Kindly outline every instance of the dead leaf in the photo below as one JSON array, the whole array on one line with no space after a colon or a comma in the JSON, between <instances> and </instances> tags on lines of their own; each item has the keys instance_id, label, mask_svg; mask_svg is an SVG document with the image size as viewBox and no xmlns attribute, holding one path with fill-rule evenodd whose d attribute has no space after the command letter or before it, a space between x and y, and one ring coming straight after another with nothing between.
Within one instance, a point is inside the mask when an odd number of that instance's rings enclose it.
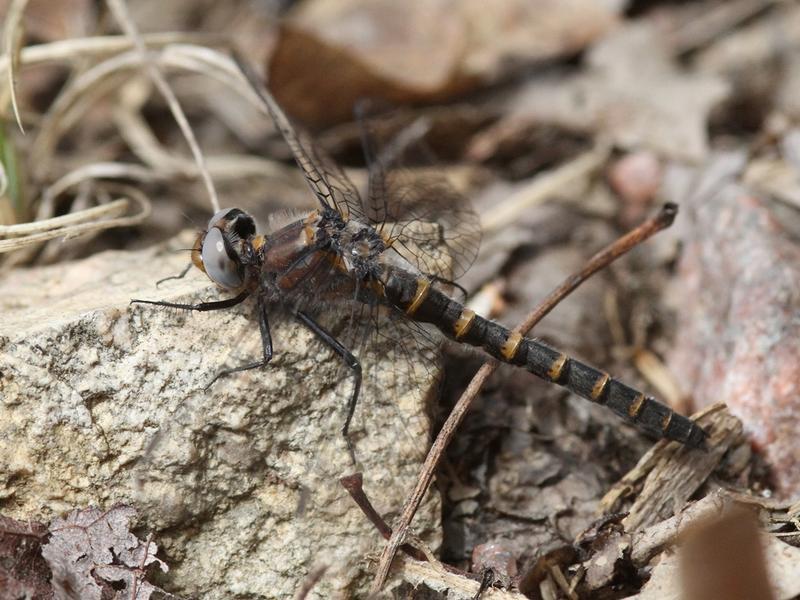
<instances>
[{"instance_id":1,"label":"dead leaf","mask_svg":"<svg viewBox=\"0 0 800 600\"><path fill-rule=\"evenodd\" d=\"M50 528L51 539L42 549L42 554L52 570L56 597L100 600L104 588L103 581L125 581L128 599L134 580L137 584L136 600L147 600L155 589L141 580L144 568L155 562L165 573L168 569L166 564L155 556L157 549L156 543L141 541L129 531L129 523L136 515L135 508L118 504L105 512L95 507L73 511L64 519L55 519ZM125 577L123 571L129 573Z\"/></svg>"},{"instance_id":2,"label":"dead leaf","mask_svg":"<svg viewBox=\"0 0 800 600\"><path fill-rule=\"evenodd\" d=\"M641 22L619 30L598 44L588 56L588 72L576 75L542 78L528 85L511 102L510 113L504 118L554 125L606 135L616 144L626 149L645 148L664 156L697 162L708 154L707 128L708 111L728 95L729 87L720 76L696 74L680 69L674 62L668 47L653 28Z\"/></svg>"},{"instance_id":3,"label":"dead leaf","mask_svg":"<svg viewBox=\"0 0 800 600\"><path fill-rule=\"evenodd\" d=\"M36 522L24 522L0 516L0 593L0 598L43 598L51 595L50 571L40 555L41 543L47 532L45 526Z\"/></svg>"},{"instance_id":4,"label":"dead leaf","mask_svg":"<svg viewBox=\"0 0 800 600\"><path fill-rule=\"evenodd\" d=\"M576 53L616 25L622 3L615 0L600 3L589 0L570 0L559 2L544 0L500 0L493 2L490 11L482 0L416 0L399 3L393 0L320 0L301 4L282 30L270 62L270 85L278 100L298 118L314 127L350 119L355 100L365 97L388 100L393 103L428 102L446 99L498 78L521 65Z\"/></svg>"}]
</instances>

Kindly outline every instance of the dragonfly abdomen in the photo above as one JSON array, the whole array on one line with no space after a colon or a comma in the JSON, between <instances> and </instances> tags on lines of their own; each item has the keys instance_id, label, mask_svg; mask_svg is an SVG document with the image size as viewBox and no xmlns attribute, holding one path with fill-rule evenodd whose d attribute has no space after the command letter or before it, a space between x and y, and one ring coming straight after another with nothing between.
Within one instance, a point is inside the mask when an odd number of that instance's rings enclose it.
<instances>
[{"instance_id":1,"label":"dragonfly abdomen","mask_svg":"<svg viewBox=\"0 0 800 600\"><path fill-rule=\"evenodd\" d=\"M678 441L690 447L701 447L704 443L706 432L691 420L674 412L665 405L603 372L568 356L534 339L523 336L481 316L435 288L429 278L417 276L401 269L391 269L383 285L386 298L413 320L432 324L453 340L481 348L499 360L525 369L544 380L557 384L586 399L606 406L628 421L633 423L652 435Z\"/></svg>"}]
</instances>

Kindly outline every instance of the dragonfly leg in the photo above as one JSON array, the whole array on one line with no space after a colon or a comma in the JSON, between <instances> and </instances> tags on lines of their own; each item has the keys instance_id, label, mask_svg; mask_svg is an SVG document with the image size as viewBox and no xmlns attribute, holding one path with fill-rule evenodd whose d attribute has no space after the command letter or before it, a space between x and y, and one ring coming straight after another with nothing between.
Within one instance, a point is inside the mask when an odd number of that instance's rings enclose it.
<instances>
[{"instance_id":1,"label":"dragonfly leg","mask_svg":"<svg viewBox=\"0 0 800 600\"><path fill-rule=\"evenodd\" d=\"M177 275L169 276L161 279L156 282L156 288L162 283L166 281L172 280L176 280L184 278L192 267L193 267L193 263L189 262L187 266Z\"/></svg>"},{"instance_id":2,"label":"dragonfly leg","mask_svg":"<svg viewBox=\"0 0 800 600\"><path fill-rule=\"evenodd\" d=\"M237 305L244 301L248 296L250 292L245 290L235 297L219 301L205 302L194 304L174 303L162 301L156 301L133 299L129 302L132 304L147 304L165 307L169 308L173 308L198 311L203 312L226 309Z\"/></svg>"},{"instance_id":3,"label":"dragonfly leg","mask_svg":"<svg viewBox=\"0 0 800 600\"><path fill-rule=\"evenodd\" d=\"M428 274L428 277L435 282L456 288L463 294L463 302L465 302L469 297L467 290L462 286L456 282L452 280L432 274Z\"/></svg>"},{"instance_id":4,"label":"dragonfly leg","mask_svg":"<svg viewBox=\"0 0 800 600\"><path fill-rule=\"evenodd\" d=\"M362 373L361 366L357 358L332 335L309 316L302 312L297 312L296 316L299 321L308 328L324 343L340 356L353 373L354 385L352 394L348 402L346 419L341 432L346 442L352 462L356 464L354 449L349 434L349 428L357 405L362 379Z\"/></svg>"},{"instance_id":5,"label":"dragonfly leg","mask_svg":"<svg viewBox=\"0 0 800 600\"><path fill-rule=\"evenodd\" d=\"M262 360L233 368L224 370L220 372L209 382L205 388L207 390L219 379L234 373L264 367L269 363L273 356L273 349L269 325L266 305L260 301L258 305L258 317L262 343Z\"/></svg>"}]
</instances>

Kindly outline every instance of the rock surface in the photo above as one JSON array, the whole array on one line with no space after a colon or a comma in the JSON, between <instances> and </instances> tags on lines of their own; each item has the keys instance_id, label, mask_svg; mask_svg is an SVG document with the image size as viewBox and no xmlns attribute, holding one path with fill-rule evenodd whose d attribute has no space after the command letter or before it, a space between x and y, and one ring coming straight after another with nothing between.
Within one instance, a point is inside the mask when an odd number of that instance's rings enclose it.
<instances>
[{"instance_id":1,"label":"rock surface","mask_svg":"<svg viewBox=\"0 0 800 600\"><path fill-rule=\"evenodd\" d=\"M157 279L180 272L187 257L162 248L138 252L107 252L79 262L10 273L0 285L0 512L13 518L49 520L75 507L132 503L140 513L140 527L158 542L171 569L164 587L176 593L207 598L291 598L309 571L323 564L329 567L308 598L358 596L366 582L364 555L377 547L378 535L338 483L338 478L353 471L340 432L350 383L336 356L318 345L311 333L288 322L271 327L276 355L268 369L237 374L203 389L221 367L246 363L261 352L251 305L205 314L129 305L131 297L192 302L221 296L196 269L185 278L155 286ZM425 398L436 380L436 368L425 362L413 366L417 372L393 368L398 359L389 345L372 350L380 359L361 354L366 379L353 427L356 455L364 474L366 491L382 514L398 510L419 469L428 441L428 423L423 411ZM429 497L415 522L418 534L435 544L438 537L438 497ZM188 247L185 235L172 246Z\"/></svg>"},{"instance_id":2,"label":"rock surface","mask_svg":"<svg viewBox=\"0 0 800 600\"><path fill-rule=\"evenodd\" d=\"M800 494L800 453L795 436L800 424L800 247L796 236L800 229L800 213L793 209L780 210L779 203L745 190L737 180L745 163L743 155L731 154L717 157L699 172L684 168L673 168L669 176L675 199L683 201L683 217L678 223L686 244L674 290L679 318L675 347L670 358L673 372L680 375L685 392L691 395L701 407L720 401L727 403L732 413L741 419L749 435L771 464L777 490L788 497Z\"/></svg>"}]
</instances>

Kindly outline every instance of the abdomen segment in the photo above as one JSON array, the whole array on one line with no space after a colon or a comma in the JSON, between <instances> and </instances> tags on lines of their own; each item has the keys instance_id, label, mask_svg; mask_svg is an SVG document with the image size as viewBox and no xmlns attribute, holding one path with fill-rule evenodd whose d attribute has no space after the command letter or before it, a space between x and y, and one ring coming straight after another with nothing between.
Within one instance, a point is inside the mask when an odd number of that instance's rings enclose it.
<instances>
[{"instance_id":1,"label":"abdomen segment","mask_svg":"<svg viewBox=\"0 0 800 600\"><path fill-rule=\"evenodd\" d=\"M400 269L389 269L384 284L386 298L411 319L432 324L452 339L483 349L498 360L524 368L540 378L559 385L586 399L606 406L622 417L652 435L680 442L690 447L702 447L706 436L703 429L687 418L676 413L663 404L601 371L572 358L534 339L525 337L478 315L436 289L426 277L419 277Z\"/></svg>"}]
</instances>

